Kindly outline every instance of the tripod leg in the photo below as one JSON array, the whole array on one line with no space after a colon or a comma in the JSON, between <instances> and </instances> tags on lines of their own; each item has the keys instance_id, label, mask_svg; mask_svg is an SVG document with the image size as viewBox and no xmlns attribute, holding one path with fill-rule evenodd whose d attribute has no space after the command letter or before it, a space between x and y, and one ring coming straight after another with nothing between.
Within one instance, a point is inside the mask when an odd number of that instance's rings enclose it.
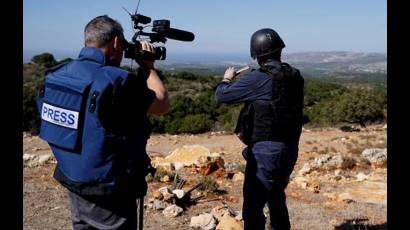
<instances>
[{"instance_id":1,"label":"tripod leg","mask_svg":"<svg viewBox=\"0 0 410 230\"><path fill-rule=\"evenodd\" d=\"M138 230L143 230L143 223L144 207L144 197L142 197L137 200L137 207L138 223Z\"/></svg>"}]
</instances>

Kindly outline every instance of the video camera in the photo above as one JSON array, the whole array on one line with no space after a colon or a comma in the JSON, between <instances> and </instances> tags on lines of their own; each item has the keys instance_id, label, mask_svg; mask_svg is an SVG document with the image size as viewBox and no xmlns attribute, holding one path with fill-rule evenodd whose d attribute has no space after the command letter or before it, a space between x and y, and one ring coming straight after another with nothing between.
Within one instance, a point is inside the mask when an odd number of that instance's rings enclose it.
<instances>
[{"instance_id":1,"label":"video camera","mask_svg":"<svg viewBox=\"0 0 410 230\"><path fill-rule=\"evenodd\" d=\"M151 22L151 18L140 14L131 14L127 11L130 16L134 24L134 28L138 30L137 31L132 38L132 43L124 41L125 50L124 51L124 58L130 58L136 60L142 59L149 60L165 60L166 56L166 47L155 47L155 54L142 50L142 46L139 40L140 36L145 36L149 37L150 41L148 42L153 43L160 42L165 43L167 38L182 41L193 41L195 37L193 33L186 31L173 28L170 27L170 21L165 19L161 20L154 20L152 27L152 33L144 32L142 31L144 27L138 24L147 24Z\"/></svg>"}]
</instances>

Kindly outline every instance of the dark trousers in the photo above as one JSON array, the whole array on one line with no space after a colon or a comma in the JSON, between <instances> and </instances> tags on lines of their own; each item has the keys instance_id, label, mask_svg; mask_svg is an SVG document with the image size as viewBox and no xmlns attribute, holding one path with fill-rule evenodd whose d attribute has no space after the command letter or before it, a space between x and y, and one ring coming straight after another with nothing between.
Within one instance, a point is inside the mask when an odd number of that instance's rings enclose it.
<instances>
[{"instance_id":1,"label":"dark trousers","mask_svg":"<svg viewBox=\"0 0 410 230\"><path fill-rule=\"evenodd\" d=\"M68 193L71 206L71 213L73 228L75 230L107 229L114 230L137 230L137 208L135 199L114 197L94 198L85 198L69 191Z\"/></svg>"},{"instance_id":2,"label":"dark trousers","mask_svg":"<svg viewBox=\"0 0 410 230\"><path fill-rule=\"evenodd\" d=\"M298 143L285 144L281 142L264 141L257 143L247 151L247 161L243 191L244 200L243 207L244 230L265 230L265 218L262 210L267 202L268 204L270 215L271 230L290 230L290 225L288 211L286 204L286 196L284 191L289 181L289 177L292 172L298 156Z\"/></svg>"}]
</instances>

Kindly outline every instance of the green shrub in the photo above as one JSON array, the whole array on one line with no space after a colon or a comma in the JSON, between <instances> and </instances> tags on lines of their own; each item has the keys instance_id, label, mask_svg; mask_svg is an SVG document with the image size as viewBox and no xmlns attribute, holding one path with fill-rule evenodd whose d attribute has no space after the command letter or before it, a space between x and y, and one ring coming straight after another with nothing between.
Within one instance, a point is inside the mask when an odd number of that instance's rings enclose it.
<instances>
[{"instance_id":1,"label":"green shrub","mask_svg":"<svg viewBox=\"0 0 410 230\"><path fill-rule=\"evenodd\" d=\"M200 179L201 184L202 182L202 186L199 187L199 190L204 191L216 192L218 190L219 186L219 185L215 180L213 177L209 176L201 176Z\"/></svg>"},{"instance_id":2,"label":"green shrub","mask_svg":"<svg viewBox=\"0 0 410 230\"><path fill-rule=\"evenodd\" d=\"M55 60L53 55L49 53L41 53L43 54L36 55L32 57L31 61L41 66L43 66L47 68L49 68L57 64L57 61Z\"/></svg>"}]
</instances>

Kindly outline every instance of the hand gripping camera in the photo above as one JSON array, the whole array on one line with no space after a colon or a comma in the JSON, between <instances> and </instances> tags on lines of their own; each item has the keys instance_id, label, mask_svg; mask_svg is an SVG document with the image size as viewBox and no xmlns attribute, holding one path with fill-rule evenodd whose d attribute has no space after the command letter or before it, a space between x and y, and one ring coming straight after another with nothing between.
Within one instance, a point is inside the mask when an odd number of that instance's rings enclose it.
<instances>
[{"instance_id":1,"label":"hand gripping camera","mask_svg":"<svg viewBox=\"0 0 410 230\"><path fill-rule=\"evenodd\" d=\"M170 21L165 19L161 20L154 20L152 27L152 33L142 31L144 27L141 25L145 25L151 22L151 18L140 14L133 14L133 15L128 12L134 24L134 27L137 31L132 38L132 43L125 41L124 44L125 48L124 53L124 58L130 58L136 60L144 59L145 60L166 60L166 48L161 46L162 47L155 47L155 54L142 50L141 44L139 40L141 36L145 36L149 38L149 43L155 43L160 42L165 43L167 38L182 41L193 41L195 37L193 33L186 31L173 28L170 27Z\"/></svg>"}]
</instances>

